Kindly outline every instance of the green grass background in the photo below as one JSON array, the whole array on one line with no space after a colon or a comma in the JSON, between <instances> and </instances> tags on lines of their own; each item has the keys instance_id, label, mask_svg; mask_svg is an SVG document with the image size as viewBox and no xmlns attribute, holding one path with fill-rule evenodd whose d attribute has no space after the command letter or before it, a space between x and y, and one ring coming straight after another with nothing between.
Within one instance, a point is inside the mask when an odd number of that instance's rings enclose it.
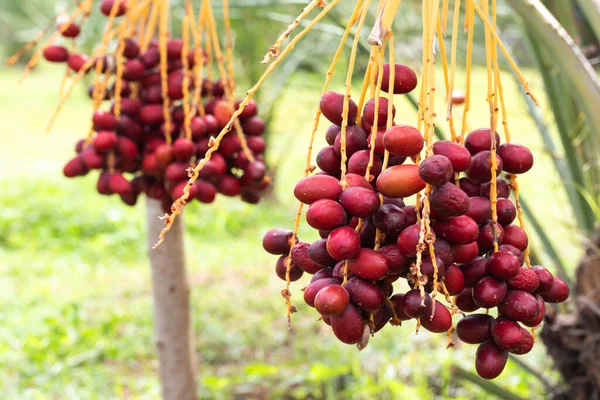
<instances>
[{"instance_id":1,"label":"green grass background","mask_svg":"<svg viewBox=\"0 0 600 400\"><path fill-rule=\"evenodd\" d=\"M124 206L117 198L97 195L93 176L68 181L61 175L62 164L73 155L74 144L88 130L91 107L82 88L76 89L50 134L44 128L57 102L61 71L44 66L21 85L16 84L20 71L3 68L0 74L0 118L3 127L0 141L0 395L6 399L157 399L160 393L152 334L152 299L146 250L144 201L132 208ZM275 257L263 252L260 243L263 232L274 226L291 227L296 205L290 189L302 175L305 151L322 80L301 74L288 84L271 129L269 159L277 164L275 197L254 207L221 197L213 206L190 204L185 213L187 262L192 289L194 332L199 359L199 394L205 399L435 399L487 399L490 395L474 384L451 373L455 365L472 372L475 346L461 345L446 351L446 337L422 331L415 336L413 323L384 328L362 352L337 342L326 325L316 322L316 312L303 304L301 290L308 278L293 285L292 299L298 310L288 331L283 300L279 294L284 285L274 274ZM522 190L571 269L581 253L576 227L572 226L562 185L552 168L551 155L545 152L511 75L504 76L513 140L530 146L536 155L536 166L520 180ZM546 398L543 384L511 360L505 372L495 383L527 399ZM490 124L485 97L485 70L474 71L474 104L468 120L473 129ZM531 353L519 358L553 382L556 378L541 343ZM414 111L398 96L396 122L415 123ZM531 71L526 71L533 89L541 95L541 80ZM446 129L441 95L437 123ZM299 236L304 240L315 239L314 233L303 227ZM324 123L319 133L317 149L323 144ZM337 79L331 87L341 91L342 83ZM459 74L457 88L465 78Z\"/></svg>"}]
</instances>

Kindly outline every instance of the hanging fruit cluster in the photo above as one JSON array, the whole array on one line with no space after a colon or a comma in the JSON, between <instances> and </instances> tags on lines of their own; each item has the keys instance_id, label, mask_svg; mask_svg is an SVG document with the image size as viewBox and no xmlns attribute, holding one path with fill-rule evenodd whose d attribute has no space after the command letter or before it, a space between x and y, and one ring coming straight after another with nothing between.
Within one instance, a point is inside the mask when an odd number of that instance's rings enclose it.
<instances>
[{"instance_id":1,"label":"hanging fruit cluster","mask_svg":"<svg viewBox=\"0 0 600 400\"><path fill-rule=\"evenodd\" d=\"M399 1L380 1L381 14L371 35L371 55L358 103L350 99L356 45L370 1L359 1L340 45L341 49L353 24L358 24L344 93L328 91L329 73L316 118L313 137L321 114L332 123L324 135L328 145L316 154L316 167L310 164L310 149L305 177L294 186L294 195L300 202L294 230L272 229L263 236L263 247L267 252L280 256L275 265L276 276L287 282L283 295L288 305L288 316L295 311L290 302L289 283L300 279L306 273L313 276L303 292L305 302L316 310L341 342L365 347L370 337L389 323L394 326L415 318L417 325L435 333L447 333L451 344L454 315L463 315L456 325L456 334L462 342L479 345L475 362L476 371L482 378L493 379L504 369L509 353L526 354L534 345L533 329L543 322L546 303L560 303L569 297L569 289L565 282L541 266L531 266L516 177L530 170L534 162L532 152L524 146L511 142L501 85L496 50L500 43L495 30L496 11L484 0L481 7L469 0L466 24L469 32L467 62L469 74L473 38L474 12L478 13L485 24L491 126L467 132L470 86L468 75L461 136L455 133L452 105L463 103L452 98L460 1L455 6L451 67L449 72L443 35L445 20L439 1L423 0L423 70L420 81L418 126L395 120L394 95L410 93L418 84L414 70L395 62L390 26ZM451 140L433 140L435 125L435 66L434 39L437 35L440 57L443 63ZM317 231L321 238L311 243L300 241L296 234L304 205L307 224ZM502 113L506 142L502 143L496 128L499 109ZM390 54L389 63L382 62L386 44ZM339 54L339 49L329 71L334 70Z\"/></svg>"},{"instance_id":2,"label":"hanging fruit cluster","mask_svg":"<svg viewBox=\"0 0 600 400\"><path fill-rule=\"evenodd\" d=\"M193 185L187 185L190 173L210 147L215 135L227 124L237 106L234 97L233 62L228 14L225 21L226 55L222 55L215 21L209 2L203 0L197 22L192 1L186 1L181 38L172 37L168 31L171 17L168 0L127 1L103 0L97 5L107 20L102 43L91 56L75 51L75 41L81 31L80 27L92 10L93 1L89 0L80 3L76 11L63 22L58 24L57 30L28 65L29 70L40 53L49 62L67 64L66 79L75 74L68 91L64 92L64 81L61 90L61 106L76 83L89 72L94 71L94 83L89 90L94 110L88 135L76 144L76 156L65 165L62 173L69 178L86 175L92 170L99 170L97 189L101 195L118 194L127 205L134 205L141 192L162 202L165 212L170 212L173 201L185 195L186 202L196 199L204 204L213 202L217 193L227 196L239 196L245 202L256 203L269 184L263 157L266 145L263 135L266 125L257 115L257 105L252 101L235 122L236 133L226 137ZM55 42L60 37L74 40L71 49ZM218 67L218 77L213 76L213 64Z\"/></svg>"}]
</instances>

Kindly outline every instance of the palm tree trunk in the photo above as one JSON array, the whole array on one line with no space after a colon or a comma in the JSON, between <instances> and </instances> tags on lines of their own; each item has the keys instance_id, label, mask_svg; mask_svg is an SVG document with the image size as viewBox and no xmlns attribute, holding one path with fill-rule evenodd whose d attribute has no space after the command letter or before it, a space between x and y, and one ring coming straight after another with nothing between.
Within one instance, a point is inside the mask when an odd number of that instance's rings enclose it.
<instances>
[{"instance_id":1,"label":"palm tree trunk","mask_svg":"<svg viewBox=\"0 0 600 400\"><path fill-rule=\"evenodd\" d=\"M176 219L165 242L156 249L152 248L165 224L157 217L163 213L161 203L153 199L147 199L148 250L152 272L153 295L154 301L155 340L158 353L160 378L162 389L162 396L164 400L197 400L195 350L190 313L189 286L186 275L183 236L183 219L181 215Z\"/></svg>"}]
</instances>

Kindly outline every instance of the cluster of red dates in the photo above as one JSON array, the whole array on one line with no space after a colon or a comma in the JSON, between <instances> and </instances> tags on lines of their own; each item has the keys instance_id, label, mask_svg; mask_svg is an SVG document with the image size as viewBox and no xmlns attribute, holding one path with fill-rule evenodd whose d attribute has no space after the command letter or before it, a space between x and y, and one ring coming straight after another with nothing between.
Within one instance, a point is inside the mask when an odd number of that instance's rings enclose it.
<instances>
[{"instance_id":1,"label":"cluster of red dates","mask_svg":"<svg viewBox=\"0 0 600 400\"><path fill-rule=\"evenodd\" d=\"M317 154L316 162L321 171L300 180L293 189L296 198L308 206L306 222L319 232L321 239L310 243L299 241L289 229L272 229L264 235L263 246L267 252L281 256L276 263L276 275L285 280L289 262L289 279L296 282L305 272L313 276L304 290L304 301L317 310L339 340L348 344L360 344L366 334L377 332L387 324L418 318L421 326L431 332L444 333L452 328L453 314L464 314L455 327L460 341L479 345L475 361L477 373L484 378L493 379L503 371L509 353L526 354L533 347L533 337L525 327L535 327L543 321L546 303L564 302L570 294L566 283L541 267L528 268L524 263L524 253L529 243L525 231L513 223L517 215L509 181L499 176L502 171L508 174L523 174L533 166L533 154L524 146L512 143L501 144L497 133L496 175L492 176L492 138L490 129L479 129L467 134L463 145L445 140L433 143L433 153L418 164L404 163L408 159L416 160L426 144L420 132L410 125L395 125L386 130L388 99L381 97L375 122L375 98L367 101L362 111L361 125L357 124L358 106L350 99L346 134L347 172L342 178L341 130L344 95L329 91L320 100L322 114L332 123L326 134L328 145ZM405 204L404 200L423 191L428 183L431 188L429 196L431 230L435 257L431 257L427 244L423 240L419 219L424 209ZM408 93L418 85L415 73L406 66L395 64L394 94ZM455 296L456 309L429 296L434 289L434 276L449 296ZM497 202L497 223L492 222L491 179L496 180ZM390 65L385 64L381 90L388 91ZM370 148L373 124L378 127L374 149ZM401 278L410 285L404 291L393 284ZM374 151L370 172L365 179L371 151ZM385 150L389 151L389 161L383 170ZM498 251L494 253L494 240L498 245ZM417 283L424 283L422 292Z\"/></svg>"},{"instance_id":2,"label":"cluster of red dates","mask_svg":"<svg viewBox=\"0 0 600 400\"><path fill-rule=\"evenodd\" d=\"M91 62L85 54L73 53L63 46L56 44L46 47L43 52L44 59L54 63L66 63L72 71L87 73L95 68L98 62L102 62L102 73L110 73L110 84L106 85L100 98L112 104L105 110L98 110L92 115L93 133L87 140L80 140L75 147L77 155L66 164L63 171L66 177L84 176L93 169L100 172L96 190L103 195L118 194L127 205L134 205L139 194L143 193L152 198L162 201L164 210L169 213L173 201L181 196L188 179L188 169L204 156L209 147L211 136L215 135L227 124L233 113L235 105L225 99L225 91L222 81L199 80L200 94L205 100L202 116L198 106L192 108L186 125L184 102L184 83L189 82L188 92L193 93L197 86L192 71L196 61L207 62L204 52L199 58L194 48L183 54L184 44L182 39L169 39L166 44L168 114L170 121L166 124L163 89L160 70L161 54L159 41L151 41L143 52L136 38L125 38L121 54L104 55ZM200 177L190 189L188 201L195 200L205 203L213 202L217 193L229 196L240 196L243 201L254 203L259 201L261 192L269 185L263 155L266 145L262 137L266 125L257 115L257 104L251 101L239 118L247 147L244 153L240 137L232 132L222 140L218 149L200 172ZM80 27L72 21L58 27L63 37L76 38L80 33ZM108 17L113 7L113 0L105 0L100 5L101 12ZM117 17L125 15L128 10L124 1L120 3L116 13ZM119 93L119 111L115 112L117 89ZM121 78L117 78L117 63L121 64ZM173 143L167 143L167 125ZM182 56L187 58L187 78ZM91 87L89 91L91 98L97 88ZM254 160L248 159L248 150Z\"/></svg>"}]
</instances>

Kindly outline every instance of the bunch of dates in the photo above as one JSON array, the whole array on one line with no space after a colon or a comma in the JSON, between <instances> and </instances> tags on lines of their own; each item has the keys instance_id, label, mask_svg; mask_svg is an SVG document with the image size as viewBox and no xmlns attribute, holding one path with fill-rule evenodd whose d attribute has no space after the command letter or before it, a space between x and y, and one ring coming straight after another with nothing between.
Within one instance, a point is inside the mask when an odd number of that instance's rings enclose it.
<instances>
[{"instance_id":1,"label":"bunch of dates","mask_svg":"<svg viewBox=\"0 0 600 400\"><path fill-rule=\"evenodd\" d=\"M289 229L271 229L263 238L263 249L280 257L276 264L276 273L283 280L297 281L305 272L313 277L304 290L304 301L316 310L342 343L358 344L388 324L393 325L415 318L425 330L444 334L452 328L454 315L462 315L456 326L457 337L463 342L478 345L475 364L477 372L482 378L493 379L504 369L509 353L524 354L532 350L533 338L527 327L537 327L544 319L545 304L564 302L570 293L564 281L539 266L528 268L524 262L528 241L526 232L514 223L518 212L512 200L510 182L499 174L523 174L533 166L533 154L524 146L512 143L500 144L500 137L495 133L497 172L492 176L492 138L490 129L477 129L466 136L464 145L446 140L434 142L431 155L417 164L409 163L424 151L425 140L415 127L395 124L386 130L388 99L380 96L377 122L375 116L375 99L368 100L362 110L361 126L357 125L358 106L350 99L346 134L347 174L341 175L341 129L344 95L330 91L321 98L320 107L323 114L332 124L326 134L328 145L315 158L320 171L299 181L294 188L294 196L308 207L305 221L320 234L321 239L310 243L300 241ZM395 64L394 94L408 93L418 85L415 73L406 66ZM424 191L428 183L431 190L428 198L430 234L426 234L419 218L424 218L423 198L418 209L403 202ZM497 204L497 223L492 222L491 179L496 180ZM388 91L390 66L385 64L381 90ZM373 124L378 126L374 149L370 148ZM454 299L448 306L431 296L435 292L438 298ZM385 150L390 153L387 167L382 169ZM370 173L366 175L371 150L374 154ZM431 242L434 258L428 249ZM494 252L494 240L499 250Z\"/></svg>"},{"instance_id":2,"label":"bunch of dates","mask_svg":"<svg viewBox=\"0 0 600 400\"><path fill-rule=\"evenodd\" d=\"M110 81L101 100L111 105L99 110L92 115L93 134L89 139L79 141L76 146L76 156L65 164L63 174L68 177L84 176L94 169L100 172L96 190L103 195L118 194L127 205L134 205L141 193L162 202L167 213L174 200L182 196L189 177L188 169L204 156L211 144L212 136L218 134L231 118L235 105L225 99L225 90L221 81L199 80L200 92L204 102L205 114L201 116L198 107L191 109L188 130L192 135L186 135L184 97L185 68L182 59L184 44L181 39L171 39L166 42L168 111L171 123L166 124L163 105L165 101L161 84L161 54L158 41L152 41L144 52L135 38L126 38L121 57L110 55L99 57L91 63L85 54L72 53L65 46L53 45L44 48L43 55L48 62L66 63L73 72L94 70L97 62L102 62L102 73L110 73ZM261 193L269 186L263 155L267 144L262 137L266 125L257 115L257 103L249 102L239 119L248 150L254 160L250 160L247 152L243 151L240 138L234 131L227 134L200 173L200 177L190 189L188 201L197 200L203 203L213 203L217 192L227 196L240 196L243 201L250 203L259 202ZM204 51L199 58L193 48L187 51L188 77L190 98L197 86L193 73L196 60L206 63ZM80 34L80 26L70 21L67 26L59 26L64 37L75 38ZM109 16L113 1L103 1L100 5L102 14ZM120 3L116 16L123 16L128 11L124 1ZM115 91L120 90L119 115L115 113ZM117 63L121 63L122 77L117 83ZM170 128L171 144L166 141L167 124ZM95 90L92 86L89 91L92 98Z\"/></svg>"}]
</instances>

